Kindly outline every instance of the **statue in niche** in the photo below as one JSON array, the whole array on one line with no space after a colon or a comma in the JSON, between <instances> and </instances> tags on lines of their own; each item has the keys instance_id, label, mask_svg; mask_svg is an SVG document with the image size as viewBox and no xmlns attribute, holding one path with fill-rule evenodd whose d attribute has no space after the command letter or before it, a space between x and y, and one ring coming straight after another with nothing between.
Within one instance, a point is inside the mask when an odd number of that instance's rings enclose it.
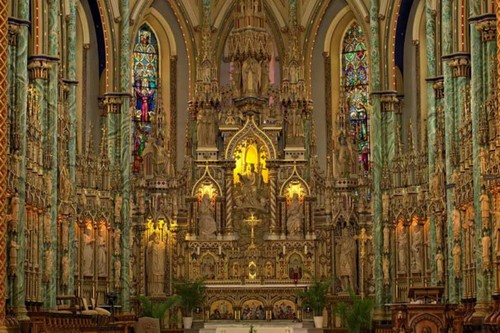
<instances>
[{"instance_id":1,"label":"statue in niche","mask_svg":"<svg viewBox=\"0 0 500 333\"><path fill-rule=\"evenodd\" d=\"M62 200L64 201L68 201L70 199L72 191L72 186L68 168L65 162L66 158L63 158L63 162L61 166L60 164L59 171L59 179L60 187L59 196L60 194Z\"/></svg>"},{"instance_id":2,"label":"statue in niche","mask_svg":"<svg viewBox=\"0 0 500 333\"><path fill-rule=\"evenodd\" d=\"M238 172L239 182L240 180L239 189L240 194L235 197L235 202L238 207L243 207L264 208L266 201L258 195L262 195L261 186L262 182L263 182L260 171L258 172L255 167L255 164L251 163L247 165L247 171L243 174Z\"/></svg>"},{"instance_id":3,"label":"statue in niche","mask_svg":"<svg viewBox=\"0 0 500 333\"><path fill-rule=\"evenodd\" d=\"M92 229L87 227L84 232L83 237L83 245L84 243L83 252L83 274L87 276L89 276L93 275L93 264L94 248L94 244L95 240L92 236Z\"/></svg>"},{"instance_id":4,"label":"statue in niche","mask_svg":"<svg viewBox=\"0 0 500 333\"><path fill-rule=\"evenodd\" d=\"M388 286L390 283L389 265L389 261L388 256L384 256L383 258L383 262L382 262L384 285Z\"/></svg>"},{"instance_id":5,"label":"statue in niche","mask_svg":"<svg viewBox=\"0 0 500 333\"><path fill-rule=\"evenodd\" d=\"M266 269L265 267L266 273L266 278L271 279L269 278L273 278L274 273L273 264L269 261L267 261L266 264Z\"/></svg>"},{"instance_id":6,"label":"statue in niche","mask_svg":"<svg viewBox=\"0 0 500 333\"><path fill-rule=\"evenodd\" d=\"M62 244L62 248L65 252L68 248L68 222L65 220L64 219L61 223L61 232Z\"/></svg>"},{"instance_id":7,"label":"statue in niche","mask_svg":"<svg viewBox=\"0 0 500 333\"><path fill-rule=\"evenodd\" d=\"M484 230L481 245L482 243L482 249L483 269L485 271L489 271L491 268L491 258L490 260L491 254L491 239L489 235L486 231L485 232Z\"/></svg>"},{"instance_id":8,"label":"statue in niche","mask_svg":"<svg viewBox=\"0 0 500 333\"><path fill-rule=\"evenodd\" d=\"M455 244L452 251L453 259L453 269L455 278L461 278L461 247L459 244Z\"/></svg>"},{"instance_id":9,"label":"statue in niche","mask_svg":"<svg viewBox=\"0 0 500 333\"><path fill-rule=\"evenodd\" d=\"M268 90L269 84L269 61L267 60L263 60L261 63L260 67L262 68L262 74L261 79L260 90L262 94L266 94Z\"/></svg>"},{"instance_id":10,"label":"statue in niche","mask_svg":"<svg viewBox=\"0 0 500 333\"><path fill-rule=\"evenodd\" d=\"M383 219L384 221L388 221L389 219L389 202L390 198L388 193L386 192L385 191L382 195L382 201Z\"/></svg>"},{"instance_id":11,"label":"statue in niche","mask_svg":"<svg viewBox=\"0 0 500 333\"><path fill-rule=\"evenodd\" d=\"M302 259L299 255L295 254L294 254L290 257L289 262L289 272L288 277L293 280L297 280L302 278L302 268L303 264Z\"/></svg>"},{"instance_id":12,"label":"statue in niche","mask_svg":"<svg viewBox=\"0 0 500 333\"><path fill-rule=\"evenodd\" d=\"M101 276L107 276L107 248L106 233L105 228L104 226L99 229L98 233L97 242L97 255L98 275Z\"/></svg>"},{"instance_id":13,"label":"statue in niche","mask_svg":"<svg viewBox=\"0 0 500 333\"><path fill-rule=\"evenodd\" d=\"M207 280L215 280L216 276L216 271L217 267L216 262L213 256L209 255L205 255L201 261L200 267L201 275L202 279Z\"/></svg>"},{"instance_id":14,"label":"statue in niche","mask_svg":"<svg viewBox=\"0 0 500 333\"><path fill-rule=\"evenodd\" d=\"M115 198L115 202L114 213L115 220L119 220L121 215L122 202L123 202L122 196L118 194Z\"/></svg>"},{"instance_id":15,"label":"statue in niche","mask_svg":"<svg viewBox=\"0 0 500 333\"><path fill-rule=\"evenodd\" d=\"M215 210L212 204L212 202L208 194L205 193L202 198L199 208L199 234L200 238L205 239L212 239L215 237L216 231Z\"/></svg>"},{"instance_id":16,"label":"statue in niche","mask_svg":"<svg viewBox=\"0 0 500 333\"><path fill-rule=\"evenodd\" d=\"M304 132L302 114L301 110L298 109L298 108L294 108L289 111L289 113L287 117L288 129L287 134L288 132L288 137L292 142L293 143L297 143L297 142L296 138L300 138L304 137Z\"/></svg>"},{"instance_id":17,"label":"statue in niche","mask_svg":"<svg viewBox=\"0 0 500 333\"><path fill-rule=\"evenodd\" d=\"M440 249L438 251L435 258L436 259L437 277L437 281L439 282L443 282L444 280L444 257Z\"/></svg>"},{"instance_id":18,"label":"statue in niche","mask_svg":"<svg viewBox=\"0 0 500 333\"><path fill-rule=\"evenodd\" d=\"M385 225L383 231L383 252L387 254L388 253L390 252L390 227L387 225Z\"/></svg>"},{"instance_id":19,"label":"statue in niche","mask_svg":"<svg viewBox=\"0 0 500 333\"><path fill-rule=\"evenodd\" d=\"M118 256L119 254L120 256L120 246L121 236L121 232L119 228L116 228L114 234L114 255ZM132 249L133 248L129 249L132 250Z\"/></svg>"},{"instance_id":20,"label":"statue in niche","mask_svg":"<svg viewBox=\"0 0 500 333\"><path fill-rule=\"evenodd\" d=\"M165 245L158 232L154 232L151 236L148 246L147 251L147 289L149 295L159 295L164 294L165 268Z\"/></svg>"},{"instance_id":21,"label":"statue in niche","mask_svg":"<svg viewBox=\"0 0 500 333\"><path fill-rule=\"evenodd\" d=\"M302 234L303 218L303 209L302 205L299 200L298 194L294 193L291 200L290 204L287 210L287 230L289 236L299 236Z\"/></svg>"},{"instance_id":22,"label":"statue in niche","mask_svg":"<svg viewBox=\"0 0 500 333\"><path fill-rule=\"evenodd\" d=\"M399 273L407 273L407 248L408 244L406 228L404 226L400 233L398 239L398 268Z\"/></svg>"},{"instance_id":23,"label":"statue in niche","mask_svg":"<svg viewBox=\"0 0 500 333\"><path fill-rule=\"evenodd\" d=\"M236 97L240 96L241 86L241 74L242 76L241 69L241 65L239 61L235 61L231 64L233 64L233 78L232 83L233 91Z\"/></svg>"},{"instance_id":24,"label":"statue in niche","mask_svg":"<svg viewBox=\"0 0 500 333\"><path fill-rule=\"evenodd\" d=\"M456 208L454 208L452 212L452 221L453 239L456 240L460 240L461 232L461 228L460 213L458 209Z\"/></svg>"},{"instance_id":25,"label":"statue in niche","mask_svg":"<svg viewBox=\"0 0 500 333\"><path fill-rule=\"evenodd\" d=\"M483 225L485 228L489 227L490 207L490 200L488 194L487 194L485 189L483 188L481 192L480 200L481 204L481 214Z\"/></svg>"},{"instance_id":26,"label":"statue in niche","mask_svg":"<svg viewBox=\"0 0 500 333\"><path fill-rule=\"evenodd\" d=\"M44 214L43 224L44 230L44 242L46 243L50 243L51 239L51 222L52 222L51 218L51 214L50 210L46 210Z\"/></svg>"},{"instance_id":27,"label":"statue in niche","mask_svg":"<svg viewBox=\"0 0 500 333\"><path fill-rule=\"evenodd\" d=\"M203 109L198 113L197 122L197 137L198 147L202 147L211 146L215 145L216 122L216 119L210 110Z\"/></svg>"},{"instance_id":28,"label":"statue in niche","mask_svg":"<svg viewBox=\"0 0 500 333\"><path fill-rule=\"evenodd\" d=\"M342 291L348 291L350 288L354 290L354 270L356 262L356 243L353 237L348 234L348 231L345 227L342 232L342 237L340 247L340 254L339 258L340 266L339 268L340 270L339 274L342 286Z\"/></svg>"},{"instance_id":29,"label":"statue in niche","mask_svg":"<svg viewBox=\"0 0 500 333\"><path fill-rule=\"evenodd\" d=\"M69 258L67 254L64 254L64 255L61 260L61 285L65 287L68 286L69 276L70 265Z\"/></svg>"},{"instance_id":30,"label":"statue in niche","mask_svg":"<svg viewBox=\"0 0 500 333\"><path fill-rule=\"evenodd\" d=\"M413 256L414 264L414 271L417 272L421 272L422 270L422 261L423 241L422 226L418 224L417 224L414 229L413 237L412 242L411 248Z\"/></svg>"},{"instance_id":31,"label":"statue in niche","mask_svg":"<svg viewBox=\"0 0 500 333\"><path fill-rule=\"evenodd\" d=\"M114 263L115 283L114 285L116 289L120 287L121 273L121 263L120 259L116 259L114 262Z\"/></svg>"},{"instance_id":32,"label":"statue in niche","mask_svg":"<svg viewBox=\"0 0 500 333\"><path fill-rule=\"evenodd\" d=\"M45 251L45 264L43 278L43 282L48 283L50 282L50 280L54 273L53 268L53 251L50 245Z\"/></svg>"},{"instance_id":33,"label":"statue in niche","mask_svg":"<svg viewBox=\"0 0 500 333\"><path fill-rule=\"evenodd\" d=\"M18 243L17 242L17 235L13 233L9 246L9 265L10 271L12 276L15 276L17 271L17 261L18 250L20 247Z\"/></svg>"},{"instance_id":34,"label":"statue in niche","mask_svg":"<svg viewBox=\"0 0 500 333\"><path fill-rule=\"evenodd\" d=\"M6 221L11 223L11 230L17 230L17 226L19 219L19 204L20 200L17 194L16 195L12 197L10 205L11 209L11 213L6 216Z\"/></svg>"},{"instance_id":35,"label":"statue in niche","mask_svg":"<svg viewBox=\"0 0 500 333\"><path fill-rule=\"evenodd\" d=\"M261 75L261 69L258 62L253 58L249 58L244 61L242 68L243 88L243 93L248 93L253 94L258 93L258 86L260 81Z\"/></svg>"}]
</instances>

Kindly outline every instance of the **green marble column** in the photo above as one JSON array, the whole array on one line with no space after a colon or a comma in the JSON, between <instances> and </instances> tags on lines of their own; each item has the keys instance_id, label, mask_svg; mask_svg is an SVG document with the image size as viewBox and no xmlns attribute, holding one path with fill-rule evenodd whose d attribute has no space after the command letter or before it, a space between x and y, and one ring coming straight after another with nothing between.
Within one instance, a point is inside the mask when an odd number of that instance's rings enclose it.
<instances>
[{"instance_id":1,"label":"green marble column","mask_svg":"<svg viewBox=\"0 0 500 333\"><path fill-rule=\"evenodd\" d=\"M382 122L380 96L377 94L372 94L372 100L371 127L372 131L371 136L372 143L371 145L373 150L371 155L372 159L373 177L373 205L374 209L373 214L374 229L373 241L375 252L375 260L374 264L375 276L375 292L376 290L375 300L376 306L380 308L386 300L384 298L384 289L382 269L382 208L381 199L382 165L383 161L382 154L382 135L381 128ZM370 38L371 80L371 89L372 93L381 91L380 78L380 60L379 56L380 52L379 39L379 0L370 0Z\"/></svg>"},{"instance_id":2,"label":"green marble column","mask_svg":"<svg viewBox=\"0 0 500 333\"><path fill-rule=\"evenodd\" d=\"M426 91L427 93L427 122L428 160L429 180L432 179L432 175L434 171L434 164L435 156L434 151L436 128L436 93L433 86L435 82L431 81L427 81ZM436 55L435 51L436 45L436 16L433 12L432 4L432 0L426 0L426 45L427 67L427 72L428 78L432 78L436 77ZM435 257L437 253L436 227L435 218L431 213L430 220L430 244L431 258ZM430 263L431 269L431 285L437 285L436 262L432 259Z\"/></svg>"},{"instance_id":3,"label":"green marble column","mask_svg":"<svg viewBox=\"0 0 500 333\"><path fill-rule=\"evenodd\" d=\"M126 312L130 310L129 298L130 296L129 273L129 262L130 250L129 246L130 212L130 164L131 162L130 143L131 121L129 115L129 93L131 85L130 78L130 42L129 21L130 15L129 0L122 0L120 3L120 12L121 16L120 31L120 84L121 92L124 93L121 106L121 122L120 126L121 134L121 147L120 162L122 182L122 186L121 190L123 199L121 215L122 219L121 256L122 261L121 270L121 299L122 309Z\"/></svg>"},{"instance_id":4,"label":"green marble column","mask_svg":"<svg viewBox=\"0 0 500 333\"><path fill-rule=\"evenodd\" d=\"M54 60L50 63L47 102L48 123L47 130L47 149L52 158L51 163L51 169L48 171L52 179L52 197L47 199L47 204L49 207L51 217L50 244L46 245L51 247L52 258L46 258L47 251L43 253L43 260L50 260L55 264L57 261L57 226L58 204L57 196L58 186L58 148L57 150L58 128L57 124L58 116L58 107L59 91L58 87L59 81L59 64L58 60L59 50L59 5L57 0L50 0L48 11L48 53ZM48 284L44 286L46 292L43 307L48 310L56 310L56 296L57 292L56 283L56 273L51 278Z\"/></svg>"},{"instance_id":5,"label":"green marble column","mask_svg":"<svg viewBox=\"0 0 500 333\"><path fill-rule=\"evenodd\" d=\"M27 112L26 114L28 75L27 68L28 46L28 25L23 24L19 26L19 32L17 38L17 54L15 55L16 69L15 77L16 93L15 107L16 111L20 137L19 156L19 177L17 180L17 186L19 198L19 211L17 229L17 241L20 246L18 250L17 257L18 262L16 276L13 286L13 298L12 303L17 319L21 321L28 320L25 304L25 290L24 267L26 242L25 234L26 226L26 204L26 146ZM20 0L18 3L18 18L26 21L29 19L30 3L28 0Z\"/></svg>"},{"instance_id":6,"label":"green marble column","mask_svg":"<svg viewBox=\"0 0 500 333\"><path fill-rule=\"evenodd\" d=\"M484 102L483 93L483 77L482 73L483 67L482 52L483 46L480 32L473 27L470 37L471 41L471 65L472 69L471 88L472 133L473 135L473 180L474 202L474 219L476 243L475 253L476 271L476 297L477 303L475 316L484 317L488 311L486 303L489 302L490 294L488 286L488 276L483 274L482 241L482 232L483 226L480 197L481 193L482 181L479 156L480 152L479 132L480 128L481 107Z\"/></svg>"},{"instance_id":7,"label":"green marble column","mask_svg":"<svg viewBox=\"0 0 500 333\"><path fill-rule=\"evenodd\" d=\"M76 0L69 0L69 20L67 26L67 77L69 81L74 83L69 86L68 101L68 110L70 126L70 131L71 135L69 139L68 147L69 155L69 171L71 182L72 184L76 184L76 156L77 148L76 144L77 132L78 130L76 124L77 115L76 100L76 83L77 77L76 73L77 69L76 62L76 52L77 48L76 35ZM72 295L74 288L75 256L73 244L75 237L75 222L76 216L71 216L69 219L68 234L68 244L70 244L68 251L68 256L70 264L67 293Z\"/></svg>"}]
</instances>

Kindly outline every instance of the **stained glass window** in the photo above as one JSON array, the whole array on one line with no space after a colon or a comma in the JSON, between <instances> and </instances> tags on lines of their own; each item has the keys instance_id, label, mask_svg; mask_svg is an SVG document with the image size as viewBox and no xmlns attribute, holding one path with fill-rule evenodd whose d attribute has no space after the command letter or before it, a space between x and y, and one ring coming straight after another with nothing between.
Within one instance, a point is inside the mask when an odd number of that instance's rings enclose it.
<instances>
[{"instance_id":1,"label":"stained glass window","mask_svg":"<svg viewBox=\"0 0 500 333\"><path fill-rule=\"evenodd\" d=\"M133 173L139 173L142 160L142 155L149 137L154 119L157 96L158 68L158 60L157 41L155 36L148 26L144 25L139 31L136 38L133 54L133 87L135 98L135 111L133 117L133 155L134 159L133 168Z\"/></svg>"},{"instance_id":2,"label":"stained glass window","mask_svg":"<svg viewBox=\"0 0 500 333\"><path fill-rule=\"evenodd\" d=\"M349 133L350 138L357 148L359 156L358 160L361 167L366 173L369 169L369 157L370 153L369 140L369 133L367 107L368 103L368 69L366 45L366 41L361 27L355 21L345 33L342 52L342 86L344 93L343 97L348 119Z\"/></svg>"}]
</instances>

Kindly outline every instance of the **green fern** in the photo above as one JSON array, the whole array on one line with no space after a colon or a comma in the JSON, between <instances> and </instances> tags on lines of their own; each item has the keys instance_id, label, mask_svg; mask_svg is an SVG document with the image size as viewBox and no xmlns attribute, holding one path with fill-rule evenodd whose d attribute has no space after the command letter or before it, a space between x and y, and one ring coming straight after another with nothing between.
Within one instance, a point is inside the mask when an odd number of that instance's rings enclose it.
<instances>
[{"instance_id":1,"label":"green fern","mask_svg":"<svg viewBox=\"0 0 500 333\"><path fill-rule=\"evenodd\" d=\"M167 310L173 307L179 303L179 297L174 295L169 297L164 301L160 302L156 302L152 301L149 297L141 295L142 296L138 296L138 300L140 301L141 305L141 316L146 317L151 317L161 319L163 318Z\"/></svg>"},{"instance_id":2,"label":"green fern","mask_svg":"<svg viewBox=\"0 0 500 333\"><path fill-rule=\"evenodd\" d=\"M365 329L371 329L372 321L372 312L374 304L372 299L366 298L363 299L355 294L352 290L349 290L349 294L351 299L351 303L347 303L343 302L338 303L336 307L336 313L342 318L343 324L351 333L358 333Z\"/></svg>"}]
</instances>

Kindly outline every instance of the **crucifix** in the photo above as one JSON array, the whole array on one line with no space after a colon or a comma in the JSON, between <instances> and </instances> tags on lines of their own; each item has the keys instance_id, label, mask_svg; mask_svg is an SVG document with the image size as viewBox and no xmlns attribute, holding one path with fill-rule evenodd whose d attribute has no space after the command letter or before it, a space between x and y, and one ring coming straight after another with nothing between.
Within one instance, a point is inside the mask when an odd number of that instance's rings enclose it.
<instances>
[{"instance_id":1,"label":"crucifix","mask_svg":"<svg viewBox=\"0 0 500 333\"><path fill-rule=\"evenodd\" d=\"M255 217L253 212L251 212L251 214L249 218L245 220L244 221L250 225L251 229L251 243L249 247L251 249L257 248L254 242L255 239L254 230L255 225L259 224L261 221L262 220L258 219Z\"/></svg>"},{"instance_id":2,"label":"crucifix","mask_svg":"<svg viewBox=\"0 0 500 333\"><path fill-rule=\"evenodd\" d=\"M361 298L364 298L364 267L366 252L366 243L369 239L370 241L374 237L367 235L366 230L365 228L362 228L359 235L355 235L354 238L355 240L359 240L360 258L361 262L360 277L360 292Z\"/></svg>"}]
</instances>

